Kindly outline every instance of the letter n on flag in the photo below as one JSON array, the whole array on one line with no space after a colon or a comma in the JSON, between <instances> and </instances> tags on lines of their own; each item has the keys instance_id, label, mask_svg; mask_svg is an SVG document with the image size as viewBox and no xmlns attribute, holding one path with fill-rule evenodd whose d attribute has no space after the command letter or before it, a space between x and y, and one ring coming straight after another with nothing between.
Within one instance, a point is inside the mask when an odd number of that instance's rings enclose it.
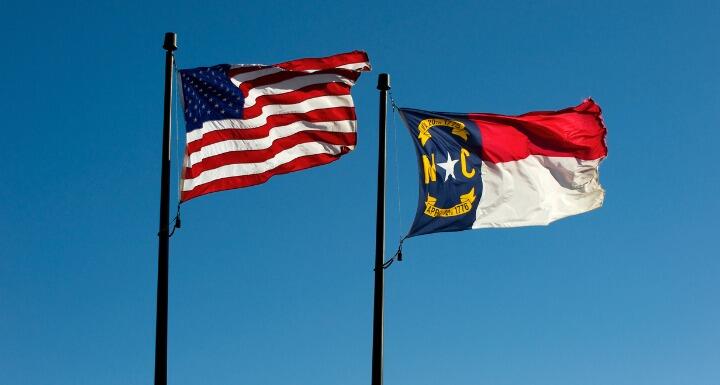
<instances>
[{"instance_id":1,"label":"letter n on flag","mask_svg":"<svg viewBox=\"0 0 720 385\"><path fill-rule=\"evenodd\" d=\"M414 141L418 157L420 193L416 217L407 237L423 234L491 227L510 227L534 225L546 225L558 219L592 210L603 205L604 191L599 182L598 164L608 155L605 141L606 131L601 115L601 109L591 98L579 105L558 111L532 112L517 116L510 116L485 113L445 113L401 108L400 113Z\"/></svg>"},{"instance_id":2,"label":"letter n on flag","mask_svg":"<svg viewBox=\"0 0 720 385\"><path fill-rule=\"evenodd\" d=\"M186 126L186 145L181 184L181 202L209 193L261 184L273 176L329 163L354 149L356 142L356 115L350 91L362 72L371 70L366 52L355 51L322 58L301 59L272 65L219 65L180 70L180 76L184 115Z\"/></svg>"}]
</instances>

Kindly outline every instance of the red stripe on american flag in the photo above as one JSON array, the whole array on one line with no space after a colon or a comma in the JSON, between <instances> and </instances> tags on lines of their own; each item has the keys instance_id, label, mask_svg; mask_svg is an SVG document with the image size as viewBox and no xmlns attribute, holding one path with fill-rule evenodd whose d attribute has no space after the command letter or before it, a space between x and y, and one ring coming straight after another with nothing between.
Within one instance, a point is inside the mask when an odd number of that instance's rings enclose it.
<instances>
[{"instance_id":1,"label":"red stripe on american flag","mask_svg":"<svg viewBox=\"0 0 720 385\"><path fill-rule=\"evenodd\" d=\"M330 163L336 160L349 151L347 150L338 155L320 154L298 158L283 164L271 170L258 174L244 176L223 178L197 186L191 190L181 192L181 199L183 202L196 197L210 193L215 192L232 189L247 187L264 183L275 175L279 175L310 168Z\"/></svg>"},{"instance_id":2,"label":"red stripe on american flag","mask_svg":"<svg viewBox=\"0 0 720 385\"><path fill-rule=\"evenodd\" d=\"M249 72L255 71L266 68L270 68L273 66L263 65L242 65L244 66L240 66L229 69L227 75L230 77Z\"/></svg>"},{"instance_id":3,"label":"red stripe on american flag","mask_svg":"<svg viewBox=\"0 0 720 385\"><path fill-rule=\"evenodd\" d=\"M300 88L286 93L272 95L264 95L257 98L255 103L252 107L246 108L243 112L243 119L249 119L254 118L262 114L262 107L269 105L282 105L298 103L311 98L323 96L338 96L350 94L350 86L346 84L333 82L331 83L325 83L315 84Z\"/></svg>"},{"instance_id":4,"label":"red stripe on american flag","mask_svg":"<svg viewBox=\"0 0 720 385\"><path fill-rule=\"evenodd\" d=\"M356 63L369 63L369 59L366 53L361 51L355 51L347 53L339 54L323 58L314 58L300 59L277 64L274 66L291 71L313 71L336 68L345 65ZM258 66L246 66L236 67L229 70L228 75L231 77L242 73L246 73L254 70L272 67L268 66L256 65Z\"/></svg>"},{"instance_id":5,"label":"red stripe on american flag","mask_svg":"<svg viewBox=\"0 0 720 385\"><path fill-rule=\"evenodd\" d=\"M354 51L352 52L344 53L322 58L309 58L290 61L278 64L276 66L287 70L298 71L306 71L327 69L334 68L353 63L369 63L369 59L366 52L360 51Z\"/></svg>"},{"instance_id":6,"label":"red stripe on american flag","mask_svg":"<svg viewBox=\"0 0 720 385\"><path fill-rule=\"evenodd\" d=\"M344 78L349 79L354 82L359 78L360 73L355 71L343 69L330 69L313 72L301 72L285 71L258 77L258 78L246 81L240 84L240 90L247 96L248 92L254 88L257 88L274 84L288 80L301 77L321 75L338 75L338 79Z\"/></svg>"},{"instance_id":7,"label":"red stripe on american flag","mask_svg":"<svg viewBox=\"0 0 720 385\"><path fill-rule=\"evenodd\" d=\"M292 135L275 140L270 147L259 150L232 151L205 158L199 162L185 169L185 179L197 178L202 172L231 164L254 163L258 163L266 161L272 158L282 151L300 144L310 142L318 142L336 145L347 146L354 146L356 143L356 133L342 133L323 131L303 131Z\"/></svg>"},{"instance_id":8,"label":"red stripe on american flag","mask_svg":"<svg viewBox=\"0 0 720 385\"><path fill-rule=\"evenodd\" d=\"M256 128L246 129L227 129L212 131L204 134L201 139L193 141L187 144L186 151L189 154L199 151L205 146L227 140L250 140L259 139L267 137L272 129L276 127L283 126L296 122L307 122L312 123L334 121L355 120L356 118L354 107L337 107L335 108L319 109L304 113L273 115L268 117L266 124Z\"/></svg>"}]
</instances>

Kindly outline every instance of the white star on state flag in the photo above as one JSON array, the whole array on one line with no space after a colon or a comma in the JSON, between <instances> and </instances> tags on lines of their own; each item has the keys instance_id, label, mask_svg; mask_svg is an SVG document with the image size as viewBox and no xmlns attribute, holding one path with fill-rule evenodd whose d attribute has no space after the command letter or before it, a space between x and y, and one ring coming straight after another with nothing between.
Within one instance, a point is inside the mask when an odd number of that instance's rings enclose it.
<instances>
[{"instance_id":1,"label":"white star on state flag","mask_svg":"<svg viewBox=\"0 0 720 385\"><path fill-rule=\"evenodd\" d=\"M444 181L447 181L449 176L452 176L454 180L455 179L454 170L455 164L459 161L457 160L453 160L448 151L447 156L447 158L446 162L442 163L437 163L437 166L440 166L445 172L445 177Z\"/></svg>"}]
</instances>

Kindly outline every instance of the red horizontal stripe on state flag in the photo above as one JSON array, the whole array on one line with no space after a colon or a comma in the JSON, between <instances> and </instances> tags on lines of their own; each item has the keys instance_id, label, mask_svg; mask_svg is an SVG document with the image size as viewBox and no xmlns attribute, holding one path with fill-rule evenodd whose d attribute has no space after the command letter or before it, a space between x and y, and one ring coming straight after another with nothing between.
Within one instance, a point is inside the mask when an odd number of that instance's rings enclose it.
<instances>
[{"instance_id":1,"label":"red horizontal stripe on state flag","mask_svg":"<svg viewBox=\"0 0 720 385\"><path fill-rule=\"evenodd\" d=\"M246 129L242 128L232 128L216 130L205 133L202 138L188 143L185 150L189 154L199 151L203 147L215 143L227 140L248 140L259 139L267 137L272 129L276 127L288 125L295 122L324 122L333 121L356 120L356 116L354 107L337 107L333 108L319 109L303 113L283 114L269 116L265 124L259 127Z\"/></svg>"},{"instance_id":2,"label":"red horizontal stripe on state flag","mask_svg":"<svg viewBox=\"0 0 720 385\"><path fill-rule=\"evenodd\" d=\"M482 159L494 163L514 161L524 159L531 155L563 157L571 157L584 160L593 160L607 156L607 148L605 143L606 129L602 120L600 108L592 99L588 99L578 106L558 111L534 112L516 116L509 116L493 114L468 114L469 118L479 127L482 139Z\"/></svg>"},{"instance_id":3,"label":"red horizontal stripe on state flag","mask_svg":"<svg viewBox=\"0 0 720 385\"><path fill-rule=\"evenodd\" d=\"M303 71L320 70L334 68L349 64L365 62L370 62L367 53L363 51L352 51L354 52L343 53L321 58L311 58L299 59L277 64L275 66L288 70L297 71Z\"/></svg>"},{"instance_id":4,"label":"red horizontal stripe on state flag","mask_svg":"<svg viewBox=\"0 0 720 385\"><path fill-rule=\"evenodd\" d=\"M295 78L308 76L312 76L326 74L333 74L338 75L338 81L341 78L347 78L354 82L359 78L360 72L344 69L329 69L310 73L290 71L283 71L263 76L247 81L241 83L239 87L245 96L247 96L249 91L254 88L259 88Z\"/></svg>"},{"instance_id":5,"label":"red horizontal stripe on state flag","mask_svg":"<svg viewBox=\"0 0 720 385\"><path fill-rule=\"evenodd\" d=\"M347 146L355 146L357 138L356 133L342 133L323 131L314 131L310 130L296 133L290 136L276 139L268 148L259 150L232 151L204 158L203 160L185 169L185 178L190 179L199 176L202 172L231 164L256 163L264 162L272 158L282 151L303 143L314 142L320 142L334 145Z\"/></svg>"},{"instance_id":6,"label":"red horizontal stripe on state flag","mask_svg":"<svg viewBox=\"0 0 720 385\"><path fill-rule=\"evenodd\" d=\"M314 84L281 94L271 94L259 96L254 105L243 110L243 119L252 119L262 114L262 108L267 105L282 105L299 103L305 100L322 96L337 96L350 95L350 86L343 83L331 82L333 83L324 83Z\"/></svg>"},{"instance_id":7,"label":"red horizontal stripe on state flag","mask_svg":"<svg viewBox=\"0 0 720 385\"><path fill-rule=\"evenodd\" d=\"M264 183L272 177L276 175L284 174L314 167L330 163L336 160L349 151L349 150L337 155L321 154L306 156L294 159L275 168L259 174L245 176L231 177L219 179L197 186L191 190L181 192L181 201L185 202L193 198L210 193L237 188L247 187Z\"/></svg>"}]
</instances>

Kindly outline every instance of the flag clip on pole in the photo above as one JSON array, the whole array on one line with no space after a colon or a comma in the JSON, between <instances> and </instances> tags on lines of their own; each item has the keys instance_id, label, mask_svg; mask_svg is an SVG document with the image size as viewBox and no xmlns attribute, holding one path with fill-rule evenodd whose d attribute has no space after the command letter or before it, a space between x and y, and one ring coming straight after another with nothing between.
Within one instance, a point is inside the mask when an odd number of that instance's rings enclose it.
<instances>
[{"instance_id":1,"label":"flag clip on pole","mask_svg":"<svg viewBox=\"0 0 720 385\"><path fill-rule=\"evenodd\" d=\"M375 262L375 267L373 329L372 362L372 376L371 385L383 385L383 335L384 267L385 241L385 186L386 140L387 95L390 88L390 76L386 72L378 75L377 88L380 92L379 117L378 160L377 185L376 239Z\"/></svg>"},{"instance_id":2,"label":"flag clip on pole","mask_svg":"<svg viewBox=\"0 0 720 385\"><path fill-rule=\"evenodd\" d=\"M165 60L165 76L162 150L161 169L161 182L159 230L157 298L155 360L154 385L167 385L167 337L168 315L168 276L169 254L169 208L170 176L170 154L171 140L170 135L173 69L174 65L174 52L177 48L177 35L171 31L165 34L163 47L166 51Z\"/></svg>"}]
</instances>

